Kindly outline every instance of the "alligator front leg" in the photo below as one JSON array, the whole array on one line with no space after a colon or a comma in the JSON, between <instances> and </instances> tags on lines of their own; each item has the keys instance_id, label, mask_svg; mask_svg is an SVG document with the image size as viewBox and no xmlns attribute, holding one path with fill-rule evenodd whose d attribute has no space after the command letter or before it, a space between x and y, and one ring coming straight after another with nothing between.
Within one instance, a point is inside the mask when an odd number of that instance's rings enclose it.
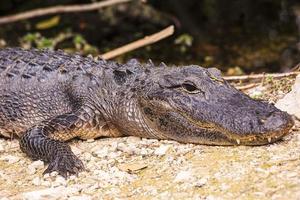
<instances>
[{"instance_id":1,"label":"alligator front leg","mask_svg":"<svg viewBox=\"0 0 300 200\"><path fill-rule=\"evenodd\" d=\"M46 162L49 162L49 166L44 173L49 173L53 171L57 171L61 176L66 177L72 174L76 174L80 171L84 169L83 163L77 158L71 150L70 146L62 141L65 141L71 139L77 136L76 133L80 129L81 129L86 119L82 119L81 115L70 113L72 114L64 114L57 117L48 121L44 121L39 125L35 126L28 130L24 133L20 140L20 144L21 150L34 160L40 159Z\"/></svg>"}]
</instances>

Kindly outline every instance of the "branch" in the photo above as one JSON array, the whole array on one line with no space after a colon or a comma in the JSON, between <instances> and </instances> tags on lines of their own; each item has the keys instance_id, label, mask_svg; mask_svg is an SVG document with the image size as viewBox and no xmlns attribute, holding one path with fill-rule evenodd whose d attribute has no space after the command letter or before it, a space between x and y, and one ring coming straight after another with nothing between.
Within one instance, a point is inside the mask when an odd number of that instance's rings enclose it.
<instances>
[{"instance_id":1,"label":"branch","mask_svg":"<svg viewBox=\"0 0 300 200\"><path fill-rule=\"evenodd\" d=\"M252 83L247 85L241 86L236 86L235 85L236 89L241 90L246 90L257 86L260 85L256 83Z\"/></svg>"},{"instance_id":2,"label":"branch","mask_svg":"<svg viewBox=\"0 0 300 200\"><path fill-rule=\"evenodd\" d=\"M94 3L89 4L73 5L67 6L63 5L46 8L36 9L13 15L3 16L5 17L0 17L0 24L2 24L14 22L27 19L46 15L62 13L79 12L83 12L100 9L101 8L109 6L116 4L123 3L131 1L132 0L105 0L107 1L102 1Z\"/></svg>"},{"instance_id":3,"label":"branch","mask_svg":"<svg viewBox=\"0 0 300 200\"><path fill-rule=\"evenodd\" d=\"M174 33L174 26L172 25L156 33L149 36L147 36L142 39L140 39L136 41L123 46L108 52L101 55L99 56L104 59L109 59L113 58L117 56L136 49L150 44L154 43L171 35Z\"/></svg>"},{"instance_id":4,"label":"branch","mask_svg":"<svg viewBox=\"0 0 300 200\"><path fill-rule=\"evenodd\" d=\"M261 79L269 76L275 78L279 78L291 76L300 74L299 70L294 72L280 73L261 74L246 75L240 76L225 76L224 79L229 81L242 80L257 79Z\"/></svg>"}]
</instances>

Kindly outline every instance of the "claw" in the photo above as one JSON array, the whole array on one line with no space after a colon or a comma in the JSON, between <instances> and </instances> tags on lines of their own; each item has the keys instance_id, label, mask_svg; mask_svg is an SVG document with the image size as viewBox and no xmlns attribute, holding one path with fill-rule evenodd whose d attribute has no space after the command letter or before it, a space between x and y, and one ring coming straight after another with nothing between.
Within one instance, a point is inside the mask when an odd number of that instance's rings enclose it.
<instances>
[{"instance_id":1,"label":"claw","mask_svg":"<svg viewBox=\"0 0 300 200\"><path fill-rule=\"evenodd\" d=\"M237 144L240 145L240 139L236 139Z\"/></svg>"},{"instance_id":2,"label":"claw","mask_svg":"<svg viewBox=\"0 0 300 200\"><path fill-rule=\"evenodd\" d=\"M74 155L70 155L66 156L64 155L60 155L50 162L48 167L44 172L43 174L50 173L53 171L57 171L59 175L64 176L62 177L66 178L71 175L75 175L77 176L80 171L84 170L84 166L82 162Z\"/></svg>"}]
</instances>

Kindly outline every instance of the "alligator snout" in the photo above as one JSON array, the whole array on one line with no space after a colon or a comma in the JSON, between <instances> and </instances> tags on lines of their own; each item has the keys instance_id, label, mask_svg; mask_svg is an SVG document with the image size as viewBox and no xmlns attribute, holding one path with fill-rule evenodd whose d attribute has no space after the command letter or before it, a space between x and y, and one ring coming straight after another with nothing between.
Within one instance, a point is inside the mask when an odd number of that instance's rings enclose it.
<instances>
[{"instance_id":1,"label":"alligator snout","mask_svg":"<svg viewBox=\"0 0 300 200\"><path fill-rule=\"evenodd\" d=\"M285 112L279 110L274 107L271 111L262 115L258 112L256 112L256 120L253 119L253 115L246 115L241 121L237 120L235 122L235 128L232 133L228 133L229 137L232 136L231 138L235 140L236 144L251 145L261 145L270 143L274 142L278 140L288 133L294 124L294 122L291 116ZM236 128L241 126L242 130L236 131L240 128Z\"/></svg>"},{"instance_id":2,"label":"alligator snout","mask_svg":"<svg viewBox=\"0 0 300 200\"><path fill-rule=\"evenodd\" d=\"M283 112L279 110L276 111L271 113L266 119L263 124L265 130L267 130L261 135L263 135L262 139L267 139L269 143L277 140L281 138L288 133L291 128L293 127L294 123L294 122L291 116L285 112Z\"/></svg>"},{"instance_id":3,"label":"alligator snout","mask_svg":"<svg viewBox=\"0 0 300 200\"><path fill-rule=\"evenodd\" d=\"M260 120L262 121L265 128L266 129L269 131L277 131L282 129L286 126L290 124L292 121L291 117L286 113L281 111L277 111L270 113L270 115L266 117L267 118Z\"/></svg>"}]
</instances>

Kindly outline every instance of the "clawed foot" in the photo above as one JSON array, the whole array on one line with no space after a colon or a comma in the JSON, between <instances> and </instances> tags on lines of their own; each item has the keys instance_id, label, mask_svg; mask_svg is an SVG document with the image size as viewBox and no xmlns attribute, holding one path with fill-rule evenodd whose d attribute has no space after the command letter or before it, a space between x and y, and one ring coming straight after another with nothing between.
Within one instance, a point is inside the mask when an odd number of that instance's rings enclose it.
<instances>
[{"instance_id":1,"label":"clawed foot","mask_svg":"<svg viewBox=\"0 0 300 200\"><path fill-rule=\"evenodd\" d=\"M84 166L81 160L77 158L74 154L66 154L62 155L58 155L51 161L50 162L48 167L44 172L43 174L50 173L54 171L57 171L59 175L64 176L62 177L66 178L71 175L77 175L79 172L84 170Z\"/></svg>"}]
</instances>

